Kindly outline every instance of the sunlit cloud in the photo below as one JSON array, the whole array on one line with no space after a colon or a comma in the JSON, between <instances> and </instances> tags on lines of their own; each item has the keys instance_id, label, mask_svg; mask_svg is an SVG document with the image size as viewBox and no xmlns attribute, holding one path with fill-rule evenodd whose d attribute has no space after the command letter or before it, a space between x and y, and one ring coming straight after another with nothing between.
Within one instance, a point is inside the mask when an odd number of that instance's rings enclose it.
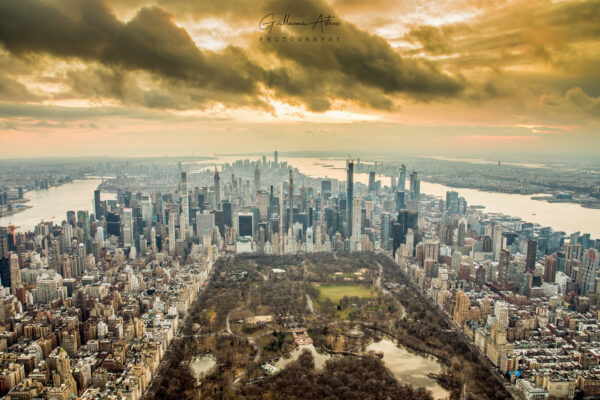
<instances>
[{"instance_id":1,"label":"sunlit cloud","mask_svg":"<svg viewBox=\"0 0 600 400\"><path fill-rule=\"evenodd\" d=\"M29 0L28 2L0 2L0 129L31 138L56 136L57 143L80 132L90 135L110 132L111 138L168 132L172 135L204 134L203 127L209 123L225 124L225 132L236 132L250 124L284 125L295 134L284 136L290 146L302 139L303 126L314 123L351 129L368 126L370 136L386 130L380 141L368 144L384 149L403 132L402 143L409 143L407 128L434 131L427 141L412 140L409 146L446 147L457 143L466 148L486 148L494 143L513 144L535 143L539 151L591 151L600 141L600 13L595 0L509 0L494 2L468 0L399 2L390 0L309 0L301 3L290 0L199 2L183 0ZM328 46L312 43L261 43L258 21L268 11L310 19L320 13L331 14L341 21L339 44ZM285 26L274 33L282 35L306 34L301 28ZM258 133L251 138L257 143L271 143L275 134L262 136ZM248 144L242 136L238 142L215 143L213 147ZM0 136L3 142L17 143L17 138ZM332 147L347 143L322 141ZM366 141L367 137L356 134L355 139Z\"/></svg>"}]
</instances>

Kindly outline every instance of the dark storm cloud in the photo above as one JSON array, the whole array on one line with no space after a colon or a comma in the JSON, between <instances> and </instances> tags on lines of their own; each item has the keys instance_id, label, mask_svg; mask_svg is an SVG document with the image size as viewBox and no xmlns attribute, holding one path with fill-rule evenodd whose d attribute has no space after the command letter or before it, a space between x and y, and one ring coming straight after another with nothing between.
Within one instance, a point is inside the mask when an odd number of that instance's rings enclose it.
<instances>
[{"instance_id":1,"label":"dark storm cloud","mask_svg":"<svg viewBox=\"0 0 600 400\"><path fill-rule=\"evenodd\" d=\"M126 23L119 21L105 3L99 0L74 0L75 8L65 10L39 0L0 0L0 41L10 51L17 55L40 52L60 57L74 57L113 66L150 71L166 78L182 80L194 85L233 92L250 93L256 92L256 75L262 71L249 61L241 50L231 47L220 53L199 50L186 31L176 26L169 15L159 8L142 8L132 20Z\"/></svg>"},{"instance_id":2,"label":"dark storm cloud","mask_svg":"<svg viewBox=\"0 0 600 400\"><path fill-rule=\"evenodd\" d=\"M407 93L416 98L425 99L456 96L465 88L462 81L439 70L434 65L423 60L402 57L381 37L373 35L346 21L342 21L341 27L330 27L324 33L306 26L278 28L273 29L273 35L282 35L289 34L303 36L340 36L340 45L323 45L317 48L308 45L300 46L293 46L267 41L264 46L279 57L293 61L303 67L317 72L340 73L361 84L378 88L388 94ZM272 1L266 8L274 12L276 17L283 18L284 13L306 21L313 21L320 16L335 16L335 12L323 1L312 0L300 2L289 0Z\"/></svg>"},{"instance_id":3,"label":"dark storm cloud","mask_svg":"<svg viewBox=\"0 0 600 400\"><path fill-rule=\"evenodd\" d=\"M401 57L381 38L367 33L348 23L343 22L343 44L328 47L260 46L254 55L259 61L252 61L242 49L231 46L219 53L198 49L186 30L175 25L170 14L158 8L141 8L129 22L120 22L106 3L99 0L69 0L65 3L49 3L38 0L0 0L0 42L12 53L18 55L44 53L59 57L70 57L103 64L108 70L97 70L88 78L80 71L68 74L67 81L71 84L72 92L93 98L119 98L126 102L161 108L189 108L212 101L218 101L228 105L250 104L265 108L265 104L260 100L261 84L274 90L283 101L304 104L313 111L326 111L337 98L348 99L373 108L393 109L391 95L402 93L422 100L455 96L463 90L463 81L440 71L431 63ZM323 2L313 1L305 2L280 1L262 4L254 8L313 18L320 13L335 13ZM155 89L142 91L126 74L131 70L145 70L160 77ZM251 3L226 1L221 5L225 9L239 8L236 13L242 18L248 15L258 16L261 11L249 12ZM282 66L270 69L259 66L262 51L277 55L283 61ZM218 8L193 1L189 12L215 13ZM178 9L185 3L174 2L169 6ZM140 2L133 1L132 5L139 6Z\"/></svg>"}]
</instances>

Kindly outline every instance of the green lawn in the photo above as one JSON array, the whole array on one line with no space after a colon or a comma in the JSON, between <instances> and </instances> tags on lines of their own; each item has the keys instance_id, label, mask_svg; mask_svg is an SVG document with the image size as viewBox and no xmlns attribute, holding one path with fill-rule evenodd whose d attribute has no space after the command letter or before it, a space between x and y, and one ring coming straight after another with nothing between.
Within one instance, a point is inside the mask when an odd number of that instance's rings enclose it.
<instances>
[{"instance_id":1,"label":"green lawn","mask_svg":"<svg viewBox=\"0 0 600 400\"><path fill-rule=\"evenodd\" d=\"M352 311L350 307L346 307L346 308L341 309L343 310L336 311L336 318L342 320L348 320L350 312Z\"/></svg>"},{"instance_id":2,"label":"green lawn","mask_svg":"<svg viewBox=\"0 0 600 400\"><path fill-rule=\"evenodd\" d=\"M320 292L318 299L319 302L323 302L328 299L335 304L339 302L344 296L364 298L372 298L377 297L377 290L374 288L370 288L359 285L321 285L315 286Z\"/></svg>"}]
</instances>

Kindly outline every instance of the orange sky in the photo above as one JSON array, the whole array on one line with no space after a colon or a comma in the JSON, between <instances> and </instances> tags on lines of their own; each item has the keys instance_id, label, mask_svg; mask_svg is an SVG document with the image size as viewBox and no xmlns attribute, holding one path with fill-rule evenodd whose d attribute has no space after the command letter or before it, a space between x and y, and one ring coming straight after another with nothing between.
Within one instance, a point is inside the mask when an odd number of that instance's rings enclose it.
<instances>
[{"instance_id":1,"label":"orange sky","mask_svg":"<svg viewBox=\"0 0 600 400\"><path fill-rule=\"evenodd\" d=\"M283 150L331 150L403 152L488 152L594 154L600 143L600 1L507 0L494 2L475 0L438 1L280 0L225 0L217 2L179 0L0 0L0 147L5 149L0 158L83 155L168 155L255 151L276 148ZM259 28L259 21L269 14L268 21L287 21L306 25L275 25L271 33ZM310 25L320 17L330 17L331 26Z\"/></svg>"}]
</instances>

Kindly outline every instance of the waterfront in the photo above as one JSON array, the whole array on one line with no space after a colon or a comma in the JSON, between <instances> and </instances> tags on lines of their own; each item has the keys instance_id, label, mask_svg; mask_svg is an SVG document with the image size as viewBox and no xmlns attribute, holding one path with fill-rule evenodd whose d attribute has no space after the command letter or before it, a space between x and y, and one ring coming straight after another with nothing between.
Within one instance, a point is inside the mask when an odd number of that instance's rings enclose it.
<instances>
[{"instance_id":1,"label":"waterfront","mask_svg":"<svg viewBox=\"0 0 600 400\"><path fill-rule=\"evenodd\" d=\"M600 210L585 208L573 203L553 203L531 199L532 195L511 194L495 192L487 192L475 189L455 188L444 185L421 181L421 193L445 198L446 191L452 190L456 191L467 200L468 204L485 206L485 212L501 213L545 226L564 231L568 234L575 232L589 233L594 237L600 237ZM59 223L65 219L67 210L87 210L93 213L93 192L102 180L93 178L78 181L45 190L29 191L24 196L31 201L24 203L33 208L0 219L0 227L12 224L19 226L18 231L31 230L42 220ZM280 157L280 161L286 161L302 173L314 178L328 178L340 181L340 191L344 187L346 178L345 159L297 158ZM191 172L197 172L213 166L245 158L254 159L258 157L240 155L236 156L219 157L214 160L188 164L186 169ZM368 184L368 173L355 173L355 182ZM114 199L116 194L102 192L103 199ZM378 175L384 185L389 185L389 178Z\"/></svg>"},{"instance_id":2,"label":"waterfront","mask_svg":"<svg viewBox=\"0 0 600 400\"><path fill-rule=\"evenodd\" d=\"M540 194L526 195L482 191L475 189L455 188L439 184L421 181L421 193L439 197L445 199L446 191L454 190L467 200L468 204L485 206L485 212L492 213L500 213L515 217L519 217L525 221L551 227L555 230L564 231L568 234L576 232L590 233L592 237L600 237L600 209L585 208L575 203L554 203L538 200L533 200L532 197ZM326 178L337 179L345 184L346 179L345 160L337 158L326 159L314 158L296 158L280 157L280 161L286 161L302 173L314 178ZM219 164L245 158L256 159L260 157L242 156L220 158L211 164ZM368 185L368 173L355 173L354 181ZM378 175L383 185L389 185L389 177ZM410 184L407 180L406 187Z\"/></svg>"},{"instance_id":3,"label":"waterfront","mask_svg":"<svg viewBox=\"0 0 600 400\"><path fill-rule=\"evenodd\" d=\"M101 182L101 179L95 178L78 180L44 190L37 190L26 192L24 197L30 200L24 204L32 208L6 217L0 218L0 226L15 225L18 232L33 231L36 225L43 221L51 221L59 225L66 217L66 212L70 210L77 211L82 210L86 210L93 214L93 203L94 191ZM103 192L102 197L103 200L115 198L115 194Z\"/></svg>"}]
</instances>

